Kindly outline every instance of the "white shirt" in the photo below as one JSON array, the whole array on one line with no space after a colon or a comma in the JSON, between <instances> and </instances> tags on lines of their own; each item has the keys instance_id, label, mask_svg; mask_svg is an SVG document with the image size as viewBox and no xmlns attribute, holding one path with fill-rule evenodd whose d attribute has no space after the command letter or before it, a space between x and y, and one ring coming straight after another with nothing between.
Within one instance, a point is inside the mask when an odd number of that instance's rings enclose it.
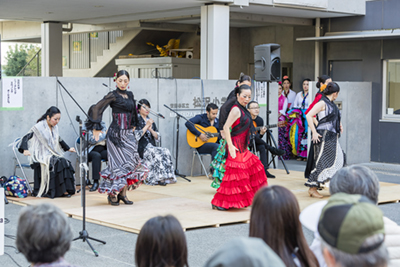
<instances>
[{"instance_id":1,"label":"white shirt","mask_svg":"<svg viewBox=\"0 0 400 267\"><path fill-rule=\"evenodd\" d=\"M302 108L303 98L304 100L303 93L304 92L299 92L296 96L293 106L293 107L298 108ZM309 105L309 97L306 93L307 96L305 100L305 109L308 109Z\"/></svg>"},{"instance_id":2,"label":"white shirt","mask_svg":"<svg viewBox=\"0 0 400 267\"><path fill-rule=\"evenodd\" d=\"M296 98L296 94L293 90L289 89L289 92L286 98L287 98L288 106L288 108L292 108ZM285 92L281 92L285 95L286 96Z\"/></svg>"}]
</instances>

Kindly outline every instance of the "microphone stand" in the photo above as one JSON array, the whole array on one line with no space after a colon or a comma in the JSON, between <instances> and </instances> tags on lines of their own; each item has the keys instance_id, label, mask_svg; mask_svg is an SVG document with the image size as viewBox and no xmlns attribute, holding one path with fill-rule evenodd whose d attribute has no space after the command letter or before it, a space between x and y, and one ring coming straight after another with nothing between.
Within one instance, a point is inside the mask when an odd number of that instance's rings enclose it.
<instances>
[{"instance_id":1,"label":"microphone stand","mask_svg":"<svg viewBox=\"0 0 400 267\"><path fill-rule=\"evenodd\" d=\"M87 243L97 258L99 256L98 252L94 249L89 240L93 240L101 243L106 244L106 242L89 236L85 226L86 226L86 189L85 191L86 185L86 176L88 172L87 160L88 154L88 134L86 134L86 156L84 161L83 158L83 146L84 138L82 128L82 121L78 115L75 119L79 122L80 142L80 157L79 155L80 161L80 177L81 187L83 188L81 196L81 204L83 209L83 213L82 218L83 226L82 231L79 232L79 236L73 239L73 241L80 239L84 242L88 242ZM88 120L89 118L87 114L69 92L58 79L56 76L57 81L81 110L85 115Z\"/></svg>"},{"instance_id":2,"label":"microphone stand","mask_svg":"<svg viewBox=\"0 0 400 267\"><path fill-rule=\"evenodd\" d=\"M178 166L178 159L179 151L178 153L179 135L179 119L182 118L186 120L186 121L190 121L183 116L177 112L171 109L171 108L164 104L164 106L173 112L177 115L177 127L176 134L177 132L176 144L176 148L175 152L176 156L175 155L176 160L175 171L175 175L179 176L184 179L188 181L189 182L191 182L191 180L187 178L186 179L186 175L183 175L179 173Z\"/></svg>"}]
</instances>

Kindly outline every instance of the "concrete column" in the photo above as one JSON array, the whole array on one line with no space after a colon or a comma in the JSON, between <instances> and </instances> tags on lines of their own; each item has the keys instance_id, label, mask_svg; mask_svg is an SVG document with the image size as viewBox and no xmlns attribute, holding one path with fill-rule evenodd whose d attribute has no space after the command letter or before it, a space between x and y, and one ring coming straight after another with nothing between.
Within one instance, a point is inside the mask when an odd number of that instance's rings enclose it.
<instances>
[{"instance_id":1,"label":"concrete column","mask_svg":"<svg viewBox=\"0 0 400 267\"><path fill-rule=\"evenodd\" d=\"M42 62L42 77L57 76L62 76L62 24L55 22L46 22L41 24L41 30Z\"/></svg>"},{"instance_id":2,"label":"concrete column","mask_svg":"<svg viewBox=\"0 0 400 267\"><path fill-rule=\"evenodd\" d=\"M214 4L201 6L201 56L200 54L201 62L201 79L216 79L225 80L229 79L229 6Z\"/></svg>"}]
</instances>

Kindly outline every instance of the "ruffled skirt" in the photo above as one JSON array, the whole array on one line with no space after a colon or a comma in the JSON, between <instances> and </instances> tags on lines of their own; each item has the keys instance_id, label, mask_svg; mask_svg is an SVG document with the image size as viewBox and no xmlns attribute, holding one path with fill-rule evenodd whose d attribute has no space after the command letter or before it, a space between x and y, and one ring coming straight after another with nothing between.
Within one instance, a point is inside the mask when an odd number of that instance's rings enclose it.
<instances>
[{"instance_id":1,"label":"ruffled skirt","mask_svg":"<svg viewBox=\"0 0 400 267\"><path fill-rule=\"evenodd\" d=\"M346 165L346 158L345 154L341 148L338 138L338 134L331 132L327 130L316 130L322 137L320 142L316 144L313 144L314 154L314 159L315 165L309 176L308 181L304 184L309 187L315 187L319 188L323 186L320 185L328 182L334 176L337 171Z\"/></svg>"},{"instance_id":2,"label":"ruffled skirt","mask_svg":"<svg viewBox=\"0 0 400 267\"><path fill-rule=\"evenodd\" d=\"M224 139L220 139L220 144L217 150L217 153L215 157L211 163L211 167L215 168L214 169L213 176L213 181L211 185L213 188L217 189L219 188L224 176L225 172L226 152L226 140Z\"/></svg>"},{"instance_id":3,"label":"ruffled skirt","mask_svg":"<svg viewBox=\"0 0 400 267\"><path fill-rule=\"evenodd\" d=\"M136 189L146 178L149 171L146 165L143 164L138 152L137 151L138 145L132 130L120 130L120 140L124 146L121 147L117 146L107 138L108 163L107 168L103 170L100 174L103 179L99 186L98 192L103 193L112 194L116 195L126 186L128 186L128 190Z\"/></svg>"},{"instance_id":4,"label":"ruffled skirt","mask_svg":"<svg viewBox=\"0 0 400 267\"><path fill-rule=\"evenodd\" d=\"M148 143L145 149L143 157L143 162L149 169L149 173L145 182L148 185L156 185L160 182L164 182L168 184L177 182L174 172L174 167L172 161L172 157L170 152L167 148L157 147L154 146L150 143Z\"/></svg>"},{"instance_id":5,"label":"ruffled skirt","mask_svg":"<svg viewBox=\"0 0 400 267\"><path fill-rule=\"evenodd\" d=\"M255 194L262 186L268 185L264 167L258 157L253 154L250 151L246 150L242 153L237 152L235 160L229 154L225 164L225 174L219 188L212 201L213 205L227 209L232 208L243 208L251 205Z\"/></svg>"},{"instance_id":6,"label":"ruffled skirt","mask_svg":"<svg viewBox=\"0 0 400 267\"><path fill-rule=\"evenodd\" d=\"M50 197L48 198L62 197L66 193L71 195L75 194L75 187L74 170L72 166L70 161L66 159L61 157L57 157L53 156L50 161L50 165L52 166L50 170L50 176L49 187L47 193L45 193L40 197ZM33 193L36 197L40 191L41 181L41 165L38 163L33 163L31 166L34 171L34 185Z\"/></svg>"}]
</instances>

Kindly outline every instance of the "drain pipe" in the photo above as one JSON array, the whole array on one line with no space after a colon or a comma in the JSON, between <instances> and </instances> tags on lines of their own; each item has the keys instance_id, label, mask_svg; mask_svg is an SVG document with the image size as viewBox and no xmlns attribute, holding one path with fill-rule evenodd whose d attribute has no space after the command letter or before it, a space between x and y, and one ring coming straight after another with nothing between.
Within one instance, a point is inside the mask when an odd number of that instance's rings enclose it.
<instances>
[{"instance_id":1,"label":"drain pipe","mask_svg":"<svg viewBox=\"0 0 400 267\"><path fill-rule=\"evenodd\" d=\"M67 26L69 27L65 28L62 28L62 31L65 32L71 32L73 29L73 23L68 23Z\"/></svg>"}]
</instances>

